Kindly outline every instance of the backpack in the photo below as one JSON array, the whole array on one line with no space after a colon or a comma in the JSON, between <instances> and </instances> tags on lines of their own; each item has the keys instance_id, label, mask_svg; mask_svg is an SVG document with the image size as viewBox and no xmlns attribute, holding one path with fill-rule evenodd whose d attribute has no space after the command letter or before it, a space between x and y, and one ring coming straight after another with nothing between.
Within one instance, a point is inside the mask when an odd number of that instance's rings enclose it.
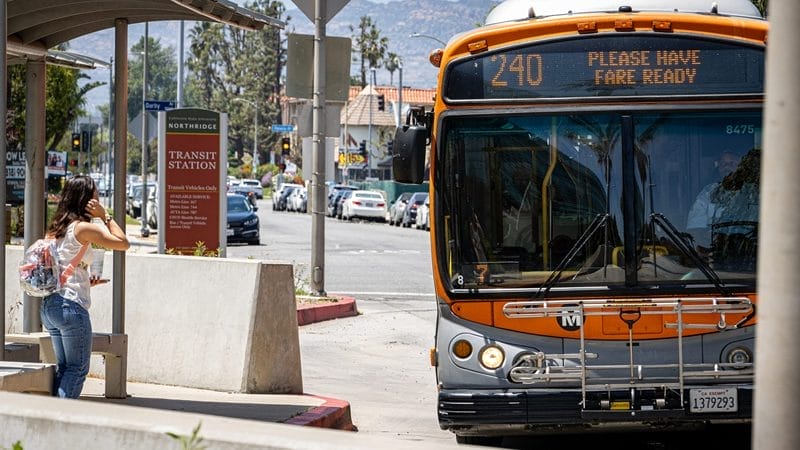
<instances>
[{"instance_id":1,"label":"backpack","mask_svg":"<svg viewBox=\"0 0 800 450\"><path fill-rule=\"evenodd\" d=\"M58 291L74 271L76 265L79 264L88 248L88 244L82 246L77 255L71 260L67 266L62 268L58 261L57 243L56 239L44 238L38 240L26 249L22 260L19 265L19 274L21 289L29 295L36 297L45 297Z\"/></svg>"}]
</instances>

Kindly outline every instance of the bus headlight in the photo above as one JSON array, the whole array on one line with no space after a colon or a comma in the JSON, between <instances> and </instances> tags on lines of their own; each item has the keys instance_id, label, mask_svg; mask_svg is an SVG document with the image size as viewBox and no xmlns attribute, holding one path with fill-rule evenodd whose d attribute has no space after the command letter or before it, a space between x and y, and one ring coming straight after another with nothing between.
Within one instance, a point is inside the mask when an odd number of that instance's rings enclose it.
<instances>
[{"instance_id":1,"label":"bus headlight","mask_svg":"<svg viewBox=\"0 0 800 450\"><path fill-rule=\"evenodd\" d=\"M479 361L484 367L490 370L495 370L503 365L505 357L504 352L498 347L494 345L490 345L483 348L479 353Z\"/></svg>"}]
</instances>

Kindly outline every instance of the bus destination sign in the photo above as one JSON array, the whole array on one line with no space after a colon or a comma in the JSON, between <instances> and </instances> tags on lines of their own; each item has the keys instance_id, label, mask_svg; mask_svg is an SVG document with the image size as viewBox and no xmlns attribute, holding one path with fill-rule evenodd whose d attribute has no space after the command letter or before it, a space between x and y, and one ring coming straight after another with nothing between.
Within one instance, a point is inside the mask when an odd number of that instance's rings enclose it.
<instances>
[{"instance_id":1,"label":"bus destination sign","mask_svg":"<svg viewBox=\"0 0 800 450\"><path fill-rule=\"evenodd\" d=\"M448 101L533 99L610 96L687 95L718 94L763 94L764 60L764 48L736 45L727 42L662 36L636 37L603 36L591 39L551 42L514 48L457 61L449 67L446 76L445 97Z\"/></svg>"}]
</instances>

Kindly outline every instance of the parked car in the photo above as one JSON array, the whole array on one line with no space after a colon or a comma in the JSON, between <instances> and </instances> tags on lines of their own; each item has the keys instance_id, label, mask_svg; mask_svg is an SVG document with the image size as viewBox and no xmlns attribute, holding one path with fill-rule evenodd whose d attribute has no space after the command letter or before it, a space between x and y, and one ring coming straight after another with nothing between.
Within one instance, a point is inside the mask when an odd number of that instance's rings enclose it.
<instances>
[{"instance_id":1,"label":"parked car","mask_svg":"<svg viewBox=\"0 0 800 450\"><path fill-rule=\"evenodd\" d=\"M336 206L339 202L341 193L346 190L355 190L356 188L352 186L344 185L334 185L329 188L329 190L327 198L326 215L333 218L336 214Z\"/></svg>"},{"instance_id":2,"label":"parked car","mask_svg":"<svg viewBox=\"0 0 800 450\"><path fill-rule=\"evenodd\" d=\"M402 220L403 214L408 201L412 194L412 192L405 192L401 193L391 206L389 210L389 224L399 226Z\"/></svg>"},{"instance_id":3,"label":"parked car","mask_svg":"<svg viewBox=\"0 0 800 450\"><path fill-rule=\"evenodd\" d=\"M250 203L245 196L238 194L229 194L227 196L227 223L226 234L228 243L244 242L250 245L260 245L260 230L259 219Z\"/></svg>"},{"instance_id":4,"label":"parked car","mask_svg":"<svg viewBox=\"0 0 800 450\"><path fill-rule=\"evenodd\" d=\"M337 219L342 219L342 208L343 204L352 194L353 190L343 190L339 196L338 195L338 200L335 206L335 210L334 214Z\"/></svg>"},{"instance_id":5,"label":"parked car","mask_svg":"<svg viewBox=\"0 0 800 450\"><path fill-rule=\"evenodd\" d=\"M272 196L272 210L278 210L279 199L283 194L284 190L292 186L297 187L303 187L299 184L291 183L283 183L280 188L273 191Z\"/></svg>"},{"instance_id":6,"label":"parked car","mask_svg":"<svg viewBox=\"0 0 800 450\"><path fill-rule=\"evenodd\" d=\"M289 197L287 201L287 210L291 211L307 213L307 188L301 187L293 190Z\"/></svg>"},{"instance_id":7,"label":"parked car","mask_svg":"<svg viewBox=\"0 0 800 450\"><path fill-rule=\"evenodd\" d=\"M378 192L366 190L356 190L351 192L350 196L342 202L342 220L349 220L353 218L364 218L374 220L385 221L387 212L386 201L382 194Z\"/></svg>"},{"instance_id":8,"label":"parked car","mask_svg":"<svg viewBox=\"0 0 800 450\"><path fill-rule=\"evenodd\" d=\"M430 230L430 225L429 202L430 198L426 196L426 198L422 205L418 207L415 222L417 229L424 230Z\"/></svg>"},{"instance_id":9,"label":"parked car","mask_svg":"<svg viewBox=\"0 0 800 450\"><path fill-rule=\"evenodd\" d=\"M126 211L129 216L136 218L141 216L141 205L143 184L141 183L131 185L128 191L126 206ZM148 194L148 203L155 198L157 186L155 182L148 182L147 186Z\"/></svg>"},{"instance_id":10,"label":"parked car","mask_svg":"<svg viewBox=\"0 0 800 450\"><path fill-rule=\"evenodd\" d=\"M401 223L403 227L410 227L416 223L417 212L420 206L424 203L428 196L428 192L417 192L412 194L404 211L402 221Z\"/></svg>"},{"instance_id":11,"label":"parked car","mask_svg":"<svg viewBox=\"0 0 800 450\"><path fill-rule=\"evenodd\" d=\"M241 194L245 195L249 192L251 192L255 195L257 199L263 199L263 189L260 182L255 179L242 179L239 184L231 187L229 192Z\"/></svg>"},{"instance_id":12,"label":"parked car","mask_svg":"<svg viewBox=\"0 0 800 450\"><path fill-rule=\"evenodd\" d=\"M291 185L285 187L282 191L277 201L277 206L275 206L275 210L282 211L287 210L288 204L288 200L294 191L303 187L300 185Z\"/></svg>"}]
</instances>

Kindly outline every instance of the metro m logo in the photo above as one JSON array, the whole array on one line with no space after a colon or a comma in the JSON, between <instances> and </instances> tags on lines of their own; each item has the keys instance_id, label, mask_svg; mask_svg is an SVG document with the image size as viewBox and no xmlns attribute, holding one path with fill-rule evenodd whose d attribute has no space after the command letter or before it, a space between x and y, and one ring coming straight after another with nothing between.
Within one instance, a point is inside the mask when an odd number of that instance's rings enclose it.
<instances>
[{"instance_id":1,"label":"metro m logo","mask_svg":"<svg viewBox=\"0 0 800 450\"><path fill-rule=\"evenodd\" d=\"M582 317L580 312L579 305L565 305L565 307L575 307L575 309L564 309L561 313L557 318L558 323L560 327L567 331L575 331L579 330L582 325Z\"/></svg>"}]
</instances>

